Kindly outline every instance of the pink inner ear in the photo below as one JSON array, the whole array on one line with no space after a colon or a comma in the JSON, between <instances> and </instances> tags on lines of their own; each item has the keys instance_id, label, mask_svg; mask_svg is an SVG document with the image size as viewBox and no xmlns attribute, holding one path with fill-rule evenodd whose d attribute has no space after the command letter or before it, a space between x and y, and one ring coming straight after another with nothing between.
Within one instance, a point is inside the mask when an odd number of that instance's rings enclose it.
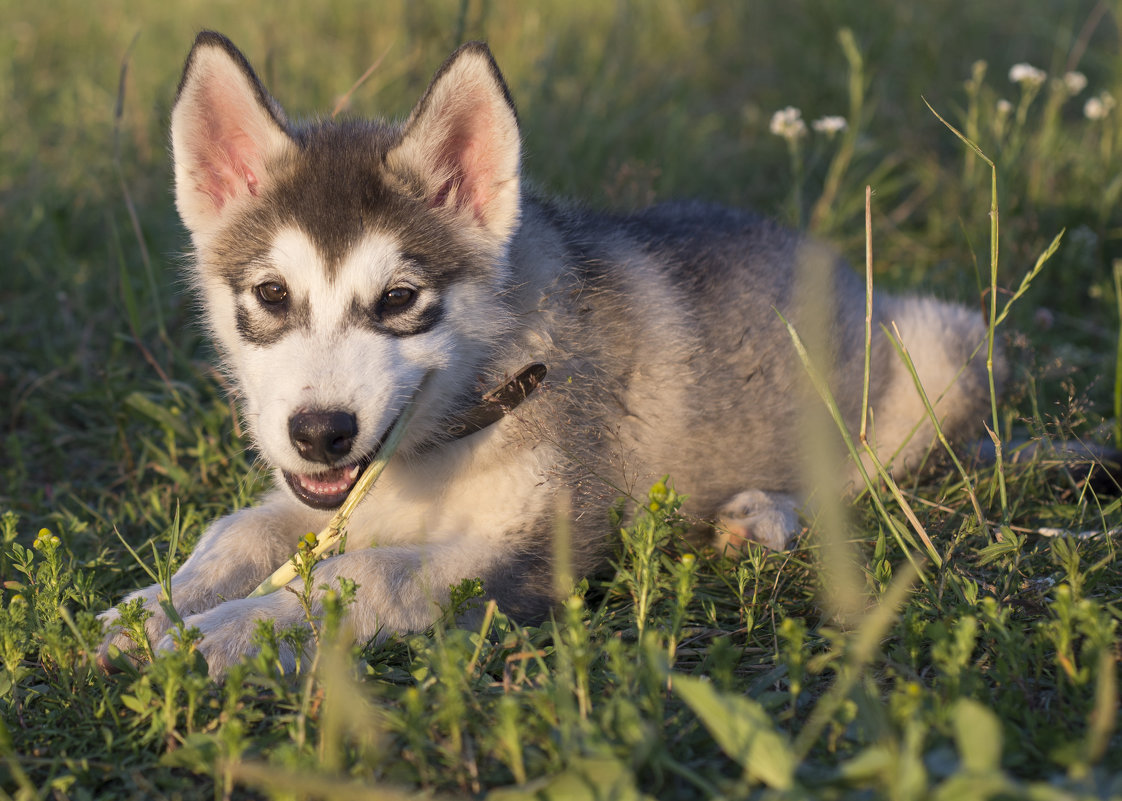
<instances>
[{"instance_id":1,"label":"pink inner ear","mask_svg":"<svg viewBox=\"0 0 1122 801\"><path fill-rule=\"evenodd\" d=\"M480 141L469 141L461 153L464 174L473 176L468 195L464 200L465 204L470 203L474 216L481 222L486 222L486 211L493 194L491 190L495 168L493 161L488 158L487 148Z\"/></svg>"},{"instance_id":2,"label":"pink inner ear","mask_svg":"<svg viewBox=\"0 0 1122 801\"><path fill-rule=\"evenodd\" d=\"M487 222L488 206L493 197L494 176L497 170L494 150L488 146L491 129L491 116L487 114L470 115L464 114L457 120L443 146L438 161L448 173L440 187L430 200L430 207L445 206L451 198L457 209L470 209L474 217L482 223Z\"/></svg>"},{"instance_id":3,"label":"pink inner ear","mask_svg":"<svg viewBox=\"0 0 1122 801\"><path fill-rule=\"evenodd\" d=\"M197 169L197 189L211 199L216 210L221 210L227 202L244 193L255 196L260 192L260 182L257 174L261 159L260 147L246 129L248 121L240 119L236 99L228 98L221 91L211 92L203 106L197 132L198 146L193 150Z\"/></svg>"},{"instance_id":4,"label":"pink inner ear","mask_svg":"<svg viewBox=\"0 0 1122 801\"><path fill-rule=\"evenodd\" d=\"M221 210L229 200L235 198L242 188L254 197L258 194L259 182L253 171L244 160L239 159L236 153L232 153L219 147L214 147L204 159L200 160L201 179L196 187L211 199L216 210Z\"/></svg>"}]
</instances>

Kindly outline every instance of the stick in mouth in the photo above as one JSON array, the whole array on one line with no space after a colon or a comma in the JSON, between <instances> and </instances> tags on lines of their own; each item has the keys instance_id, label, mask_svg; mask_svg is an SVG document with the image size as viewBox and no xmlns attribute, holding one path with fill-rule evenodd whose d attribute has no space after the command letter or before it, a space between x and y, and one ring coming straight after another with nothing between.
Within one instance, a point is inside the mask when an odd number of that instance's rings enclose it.
<instances>
[{"instance_id":1,"label":"stick in mouth","mask_svg":"<svg viewBox=\"0 0 1122 801\"><path fill-rule=\"evenodd\" d=\"M408 403L393 425L377 453L350 490L346 498L327 526L318 535L311 553L318 558L338 545L351 515L382 473L401 441L407 426L416 409L416 401L427 385L432 372L426 375ZM253 598L272 593L289 583L297 575L295 560L305 558L299 552L287 561L246 597Z\"/></svg>"}]
</instances>

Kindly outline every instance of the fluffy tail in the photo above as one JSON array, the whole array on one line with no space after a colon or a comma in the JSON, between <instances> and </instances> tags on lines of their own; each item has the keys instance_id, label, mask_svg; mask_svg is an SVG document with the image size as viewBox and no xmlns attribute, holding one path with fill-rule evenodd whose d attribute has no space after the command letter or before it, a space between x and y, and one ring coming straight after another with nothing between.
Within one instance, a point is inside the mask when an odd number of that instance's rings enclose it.
<instances>
[{"instance_id":1,"label":"fluffy tail","mask_svg":"<svg viewBox=\"0 0 1122 801\"><path fill-rule=\"evenodd\" d=\"M928 399L933 406L943 432L948 438L960 440L984 439L989 407L989 380L986 365L986 326L980 315L963 306L925 297L908 296L888 298L882 307L881 318L890 331L898 330ZM897 475L916 470L923 461L935 434L926 406L906 365L893 349L889 349L887 364L880 365L888 377L883 390L873 404L874 435L878 456ZM995 353L994 376L999 389L1006 376L1007 366L1001 354Z\"/></svg>"}]
</instances>

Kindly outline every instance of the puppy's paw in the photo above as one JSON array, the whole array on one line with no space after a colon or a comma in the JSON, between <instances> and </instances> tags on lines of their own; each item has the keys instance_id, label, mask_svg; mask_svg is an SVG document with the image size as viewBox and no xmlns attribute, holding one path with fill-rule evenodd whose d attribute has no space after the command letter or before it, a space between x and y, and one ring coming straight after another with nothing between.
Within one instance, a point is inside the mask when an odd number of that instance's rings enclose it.
<instances>
[{"instance_id":1,"label":"puppy's paw","mask_svg":"<svg viewBox=\"0 0 1122 801\"><path fill-rule=\"evenodd\" d=\"M721 509L719 519L715 529L714 545L720 553L741 551L749 540L773 550L784 550L800 530L796 500L790 496L782 493L771 493L758 490L748 490L735 496Z\"/></svg>"},{"instance_id":2,"label":"puppy's paw","mask_svg":"<svg viewBox=\"0 0 1122 801\"><path fill-rule=\"evenodd\" d=\"M98 666L104 671L113 673L117 668L114 662L115 651L125 655L136 661L136 655L143 653L147 650L146 645L135 640L132 632L127 632L121 621L121 614L117 606L98 615L98 619L103 623L104 636L97 650L96 658ZM173 624L157 600L161 591L158 585L133 592L122 601L120 606L139 599L149 615L144 622L144 631L149 643L155 643L162 639Z\"/></svg>"},{"instance_id":3,"label":"puppy's paw","mask_svg":"<svg viewBox=\"0 0 1122 801\"><path fill-rule=\"evenodd\" d=\"M268 621L277 628L304 623L300 609L286 597L288 593L278 592L263 598L234 600L223 603L203 613L187 617L184 621L185 627L197 629L202 636L196 647L206 661L211 679L221 680L232 667L259 649L255 639L259 621ZM294 651L286 645L281 647L280 658L281 666L286 673L294 670L297 660ZM157 652L173 650L176 646L169 633L156 643ZM301 655L305 663L312 652L309 644Z\"/></svg>"}]
</instances>

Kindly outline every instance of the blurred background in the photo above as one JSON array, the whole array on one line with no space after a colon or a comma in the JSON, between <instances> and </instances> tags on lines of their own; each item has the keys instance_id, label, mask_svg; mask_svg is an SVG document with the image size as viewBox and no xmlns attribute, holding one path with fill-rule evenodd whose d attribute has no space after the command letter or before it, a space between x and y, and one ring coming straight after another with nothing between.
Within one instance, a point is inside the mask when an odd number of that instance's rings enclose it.
<instances>
[{"instance_id":1,"label":"blurred background","mask_svg":"<svg viewBox=\"0 0 1122 801\"><path fill-rule=\"evenodd\" d=\"M522 119L527 180L541 191L600 207L630 208L664 198L692 196L755 208L832 241L858 264L864 260L863 189L872 184L877 284L921 288L980 305L990 268L991 170L936 118L923 99L996 161L1000 224L999 285L1007 298L1055 236L1066 229L1061 246L1014 312L1019 386L1010 416L1068 425L1112 426L1118 303L1112 269L1119 252L1120 132L1112 97L1122 97L1118 4L1076 0L748 2L438 0L236 3L217 0L166 2L0 0L0 264L0 502L32 515L57 514L57 491L110 486L146 464L132 424L197 427L206 408L219 441L239 432L220 391L180 276L186 241L171 204L167 123L183 59L199 29L215 28L235 40L294 119L338 113L403 118L445 56L465 39L488 40L507 78ZM197 481L197 466L180 476L182 453L164 448L163 476ZM774 114L790 106L805 129L783 136L772 131ZM815 120L843 117L843 131L815 131Z\"/></svg>"}]
</instances>

